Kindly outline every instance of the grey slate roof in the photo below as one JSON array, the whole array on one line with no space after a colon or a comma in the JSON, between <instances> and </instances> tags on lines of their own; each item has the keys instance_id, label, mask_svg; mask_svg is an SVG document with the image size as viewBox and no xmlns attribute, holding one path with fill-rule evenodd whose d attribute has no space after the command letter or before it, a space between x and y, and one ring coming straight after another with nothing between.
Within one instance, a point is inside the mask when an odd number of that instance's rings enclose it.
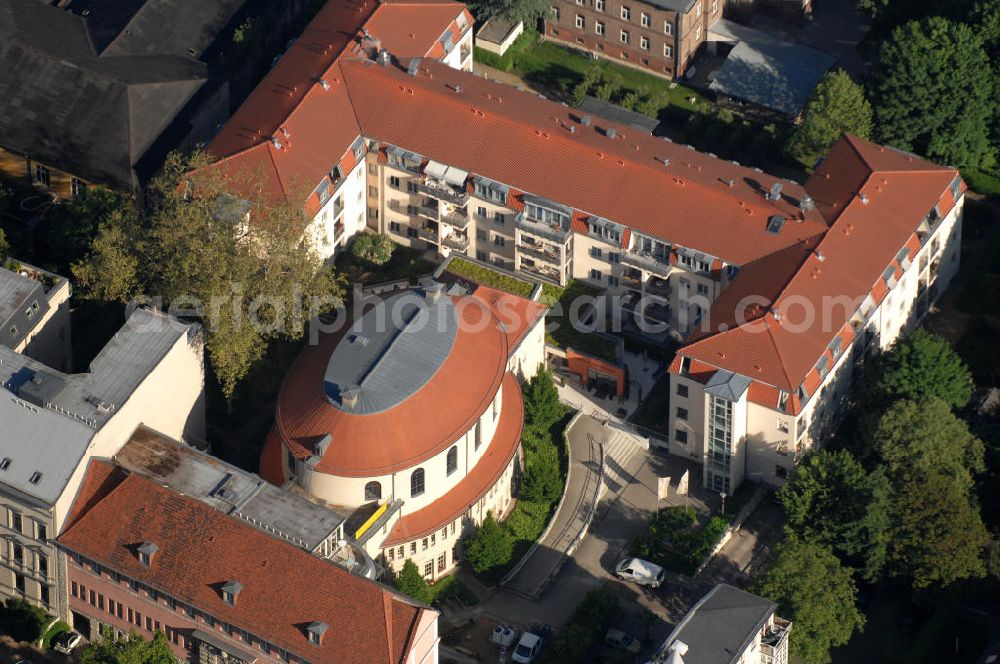
<instances>
[{"instance_id":1,"label":"grey slate roof","mask_svg":"<svg viewBox=\"0 0 1000 664\"><path fill-rule=\"evenodd\" d=\"M94 433L107 422L169 350L183 335L195 333L199 327L183 325L166 316L139 309L130 316L123 327L91 363L90 372L83 374L64 374L0 345L0 457L12 459L8 469L0 472L0 481L48 503L54 502L62 492L70 476L79 463ZM32 472L41 472L41 479L36 483L29 482Z\"/></svg>"},{"instance_id":2,"label":"grey slate roof","mask_svg":"<svg viewBox=\"0 0 1000 664\"><path fill-rule=\"evenodd\" d=\"M310 552L314 551L339 528L346 518L343 514L272 485L261 478L140 425L113 460L126 470L146 476L174 490L197 499L223 513L243 519L261 530L284 539Z\"/></svg>"},{"instance_id":3,"label":"grey slate roof","mask_svg":"<svg viewBox=\"0 0 1000 664\"><path fill-rule=\"evenodd\" d=\"M0 345L14 347L24 339L28 333L46 313L49 307L43 284L37 280L0 267Z\"/></svg>"},{"instance_id":4,"label":"grey slate roof","mask_svg":"<svg viewBox=\"0 0 1000 664\"><path fill-rule=\"evenodd\" d=\"M147 0L121 34L102 54L96 49L86 18L36 0L0 0L0 145L91 181L129 189L133 188L133 168L207 80L208 68L188 53L186 48L201 49L224 24L220 18L242 4L242 0L218 0L193 2ZM136 4L92 1L98 16Z\"/></svg>"},{"instance_id":5,"label":"grey slate roof","mask_svg":"<svg viewBox=\"0 0 1000 664\"><path fill-rule=\"evenodd\" d=\"M837 60L832 55L790 42L741 41L731 51L709 87L713 91L743 100L793 116L797 115L806 104L820 78Z\"/></svg>"},{"instance_id":6,"label":"grey slate roof","mask_svg":"<svg viewBox=\"0 0 1000 664\"><path fill-rule=\"evenodd\" d=\"M733 402L738 401L743 394L748 388L752 381L747 377L724 370L718 370L712 376L706 384L705 391L711 394Z\"/></svg>"},{"instance_id":7,"label":"grey slate roof","mask_svg":"<svg viewBox=\"0 0 1000 664\"><path fill-rule=\"evenodd\" d=\"M752 639L756 636L777 607L775 603L727 584L719 584L701 599L685 616L666 640L660 652L661 659L669 646L678 640L690 647L682 659L687 664L734 664Z\"/></svg>"},{"instance_id":8,"label":"grey slate roof","mask_svg":"<svg viewBox=\"0 0 1000 664\"><path fill-rule=\"evenodd\" d=\"M331 355L325 376L326 395L334 406L346 412L368 414L385 411L404 401L431 380L450 353L458 333L458 319L452 300L443 293L441 283L433 286L440 293L439 297L425 297L417 292L407 291L393 296L377 304L362 316L339 343ZM356 396L356 403L350 405L351 394Z\"/></svg>"},{"instance_id":9,"label":"grey slate roof","mask_svg":"<svg viewBox=\"0 0 1000 664\"><path fill-rule=\"evenodd\" d=\"M479 39L498 44L501 44L517 27L520 21L506 20L496 17L487 19L480 28L476 36Z\"/></svg>"},{"instance_id":10,"label":"grey slate roof","mask_svg":"<svg viewBox=\"0 0 1000 664\"><path fill-rule=\"evenodd\" d=\"M642 0L652 6L685 14L689 12L699 0Z\"/></svg>"},{"instance_id":11,"label":"grey slate roof","mask_svg":"<svg viewBox=\"0 0 1000 664\"><path fill-rule=\"evenodd\" d=\"M582 112L589 113L604 119L634 127L652 134L660 124L658 120L600 99L587 95L578 107Z\"/></svg>"}]
</instances>

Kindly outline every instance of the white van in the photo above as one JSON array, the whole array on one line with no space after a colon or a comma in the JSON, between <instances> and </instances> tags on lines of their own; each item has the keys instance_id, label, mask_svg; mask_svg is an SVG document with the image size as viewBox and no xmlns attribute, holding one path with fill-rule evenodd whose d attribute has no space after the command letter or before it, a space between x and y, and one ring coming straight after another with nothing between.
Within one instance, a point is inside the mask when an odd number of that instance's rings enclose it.
<instances>
[{"instance_id":1,"label":"white van","mask_svg":"<svg viewBox=\"0 0 1000 664\"><path fill-rule=\"evenodd\" d=\"M641 585L657 588L661 585L664 578L664 569L660 566L639 558L624 558L615 566L615 573L620 579Z\"/></svg>"}]
</instances>

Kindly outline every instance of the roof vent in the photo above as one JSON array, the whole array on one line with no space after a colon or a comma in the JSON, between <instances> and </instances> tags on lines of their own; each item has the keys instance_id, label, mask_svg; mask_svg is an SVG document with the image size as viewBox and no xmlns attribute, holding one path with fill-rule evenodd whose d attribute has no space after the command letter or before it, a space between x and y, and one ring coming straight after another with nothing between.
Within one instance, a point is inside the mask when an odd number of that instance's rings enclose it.
<instances>
[{"instance_id":1,"label":"roof vent","mask_svg":"<svg viewBox=\"0 0 1000 664\"><path fill-rule=\"evenodd\" d=\"M586 115L581 118L581 123L585 126L590 126L592 121L590 116Z\"/></svg>"},{"instance_id":2,"label":"roof vent","mask_svg":"<svg viewBox=\"0 0 1000 664\"><path fill-rule=\"evenodd\" d=\"M283 145L280 140L276 137L271 137L271 142L274 147L279 150L283 149Z\"/></svg>"},{"instance_id":3,"label":"roof vent","mask_svg":"<svg viewBox=\"0 0 1000 664\"><path fill-rule=\"evenodd\" d=\"M159 549L158 545L152 542L146 541L136 547L136 554L140 562L147 567L150 566L152 559Z\"/></svg>"},{"instance_id":4,"label":"roof vent","mask_svg":"<svg viewBox=\"0 0 1000 664\"><path fill-rule=\"evenodd\" d=\"M462 92L462 88L460 84L456 84L452 86L451 86L454 92L456 93L460 93Z\"/></svg>"},{"instance_id":5,"label":"roof vent","mask_svg":"<svg viewBox=\"0 0 1000 664\"><path fill-rule=\"evenodd\" d=\"M392 58L390 53L385 49L380 49L377 54L376 58L378 63L384 66L388 66L391 62Z\"/></svg>"},{"instance_id":6,"label":"roof vent","mask_svg":"<svg viewBox=\"0 0 1000 664\"><path fill-rule=\"evenodd\" d=\"M817 248L814 252L815 255L817 259L821 262L822 262L826 260L826 258L820 249Z\"/></svg>"},{"instance_id":7,"label":"roof vent","mask_svg":"<svg viewBox=\"0 0 1000 664\"><path fill-rule=\"evenodd\" d=\"M799 209L804 212L812 210L815 206L814 200L812 198L808 193L804 193L799 202Z\"/></svg>"},{"instance_id":8,"label":"roof vent","mask_svg":"<svg viewBox=\"0 0 1000 664\"><path fill-rule=\"evenodd\" d=\"M862 204L867 205L869 202L869 197L864 193L860 193L860 200Z\"/></svg>"},{"instance_id":9,"label":"roof vent","mask_svg":"<svg viewBox=\"0 0 1000 664\"><path fill-rule=\"evenodd\" d=\"M781 315L777 308L773 306L770 310L770 311L772 315L775 320L780 321L781 319Z\"/></svg>"},{"instance_id":10,"label":"roof vent","mask_svg":"<svg viewBox=\"0 0 1000 664\"><path fill-rule=\"evenodd\" d=\"M575 125L570 125L568 128L569 132L571 133L575 133Z\"/></svg>"},{"instance_id":11,"label":"roof vent","mask_svg":"<svg viewBox=\"0 0 1000 664\"><path fill-rule=\"evenodd\" d=\"M320 78L319 83L324 90L329 90L331 86L329 82L324 78Z\"/></svg>"},{"instance_id":12,"label":"roof vent","mask_svg":"<svg viewBox=\"0 0 1000 664\"><path fill-rule=\"evenodd\" d=\"M662 160L663 165L667 168L670 164L671 163L669 158L665 157Z\"/></svg>"},{"instance_id":13,"label":"roof vent","mask_svg":"<svg viewBox=\"0 0 1000 664\"><path fill-rule=\"evenodd\" d=\"M236 606L237 598L243 588L242 584L234 580L227 580L221 587L221 592L223 601L232 606Z\"/></svg>"},{"instance_id":14,"label":"roof vent","mask_svg":"<svg viewBox=\"0 0 1000 664\"><path fill-rule=\"evenodd\" d=\"M775 201L780 200L781 195L782 185L780 182L776 182L771 188L767 197L768 200Z\"/></svg>"},{"instance_id":15,"label":"roof vent","mask_svg":"<svg viewBox=\"0 0 1000 664\"><path fill-rule=\"evenodd\" d=\"M366 347L369 342L369 338L363 335L359 334L351 334L348 338L349 343L354 344L360 345L362 347Z\"/></svg>"},{"instance_id":16,"label":"roof vent","mask_svg":"<svg viewBox=\"0 0 1000 664\"><path fill-rule=\"evenodd\" d=\"M724 180L725 183L729 188L733 188L735 184L735 180L731 178Z\"/></svg>"},{"instance_id":17,"label":"roof vent","mask_svg":"<svg viewBox=\"0 0 1000 664\"><path fill-rule=\"evenodd\" d=\"M786 221L786 217L779 215L772 215L769 219L767 225L767 233L774 235L779 235Z\"/></svg>"},{"instance_id":18,"label":"roof vent","mask_svg":"<svg viewBox=\"0 0 1000 664\"><path fill-rule=\"evenodd\" d=\"M613 128L607 128L605 134L608 138L613 139L616 137L616 130Z\"/></svg>"},{"instance_id":19,"label":"roof vent","mask_svg":"<svg viewBox=\"0 0 1000 664\"><path fill-rule=\"evenodd\" d=\"M420 62L418 58L414 58L410 60L407 71L408 75L412 76L416 76L419 69L419 64Z\"/></svg>"}]
</instances>

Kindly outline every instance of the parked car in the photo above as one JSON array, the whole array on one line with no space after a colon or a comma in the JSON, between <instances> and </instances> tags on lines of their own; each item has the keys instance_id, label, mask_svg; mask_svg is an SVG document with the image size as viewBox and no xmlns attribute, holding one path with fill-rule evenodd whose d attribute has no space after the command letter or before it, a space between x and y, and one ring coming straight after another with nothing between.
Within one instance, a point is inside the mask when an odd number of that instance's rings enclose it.
<instances>
[{"instance_id":1,"label":"parked car","mask_svg":"<svg viewBox=\"0 0 1000 664\"><path fill-rule=\"evenodd\" d=\"M620 579L642 585L657 588L662 584L664 577L664 569L660 566L639 558L624 558L615 566L615 573Z\"/></svg>"},{"instance_id":2,"label":"parked car","mask_svg":"<svg viewBox=\"0 0 1000 664\"><path fill-rule=\"evenodd\" d=\"M551 627L545 624L537 624L532 627L530 631L526 631L521 637L511 656L511 660L519 664L531 664L536 661L540 653L551 637Z\"/></svg>"},{"instance_id":3,"label":"parked car","mask_svg":"<svg viewBox=\"0 0 1000 664\"><path fill-rule=\"evenodd\" d=\"M52 647L58 652L64 654L69 654L81 644L83 637L78 633L74 631L66 631L56 636L52 642Z\"/></svg>"},{"instance_id":4,"label":"parked car","mask_svg":"<svg viewBox=\"0 0 1000 664\"><path fill-rule=\"evenodd\" d=\"M605 636L605 642L612 645L626 650L634 654L640 653L642 647L642 643L634 638L630 635L621 630L612 628L608 630Z\"/></svg>"}]
</instances>

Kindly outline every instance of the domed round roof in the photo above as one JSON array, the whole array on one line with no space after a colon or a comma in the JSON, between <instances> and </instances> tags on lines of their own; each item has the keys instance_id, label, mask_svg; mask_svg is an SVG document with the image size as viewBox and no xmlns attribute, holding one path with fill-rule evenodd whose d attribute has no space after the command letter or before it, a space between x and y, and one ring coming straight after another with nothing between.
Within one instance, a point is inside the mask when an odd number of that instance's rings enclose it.
<instances>
[{"instance_id":1,"label":"domed round roof","mask_svg":"<svg viewBox=\"0 0 1000 664\"><path fill-rule=\"evenodd\" d=\"M275 426L271 434L295 455L310 460L318 472L347 477L377 476L413 467L444 450L473 427L499 390L508 360L508 338L490 306L474 296L455 297L436 291L408 291L385 299L336 332L321 335L318 344L308 346L294 362L285 379L276 405Z\"/></svg>"}]
</instances>

